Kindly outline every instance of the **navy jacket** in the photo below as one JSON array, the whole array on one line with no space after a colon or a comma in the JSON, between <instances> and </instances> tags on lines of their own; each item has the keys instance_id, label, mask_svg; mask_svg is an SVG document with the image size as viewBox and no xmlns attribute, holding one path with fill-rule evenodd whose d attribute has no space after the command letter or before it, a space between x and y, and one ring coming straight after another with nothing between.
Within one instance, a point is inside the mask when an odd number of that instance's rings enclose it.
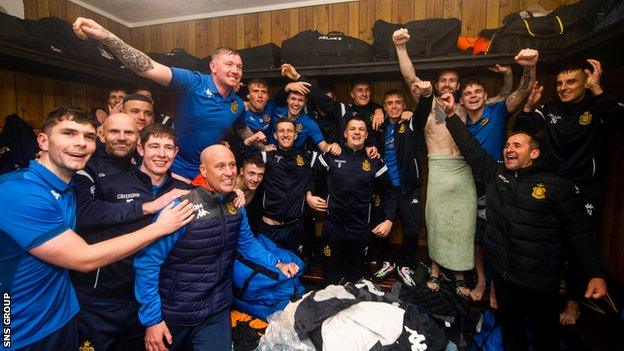
<instances>
[{"instance_id":1,"label":"navy jacket","mask_svg":"<svg viewBox=\"0 0 624 351\"><path fill-rule=\"evenodd\" d=\"M535 290L554 292L559 288L559 279L562 268L564 243L569 242L575 250L586 277L604 277L605 273L600 250L591 227L591 222L572 183L565 178L540 170L539 164L514 171L507 170L503 163L498 163L485 151L459 118L455 116L448 119L446 125L462 154L477 176L485 182L487 195L486 204L488 222L484 238L486 258L491 267L505 279L515 284Z\"/></svg>"},{"instance_id":2,"label":"navy jacket","mask_svg":"<svg viewBox=\"0 0 624 351\"><path fill-rule=\"evenodd\" d=\"M150 202L174 188L185 189L190 185L173 178L169 172L163 183L159 186L153 186L150 177L137 167L133 167L128 172L110 175L100 179L94 195L97 200L107 203L112 207L116 205L123 207L134 202ZM109 300L134 301L134 273L132 267L133 255L89 273L71 272L72 281L81 300ZM125 218L119 217L116 225L103 225L87 229L80 235L90 244L106 240L114 237L141 229L151 223L153 215L146 216L142 215L138 217L131 215Z\"/></svg>"},{"instance_id":3,"label":"navy jacket","mask_svg":"<svg viewBox=\"0 0 624 351\"><path fill-rule=\"evenodd\" d=\"M297 150L293 148L289 150L285 150L278 147L278 150L269 152L262 152L262 157L266 164L265 175L263 179L264 187L264 191L262 199L263 214L267 217L278 221L286 223L301 219L303 215L305 202L305 195L308 183L312 175L312 168L317 160L318 156L316 152Z\"/></svg>"},{"instance_id":4,"label":"navy jacket","mask_svg":"<svg viewBox=\"0 0 624 351\"><path fill-rule=\"evenodd\" d=\"M325 219L331 221L336 226L347 232L353 232L359 235L371 233L371 204L374 192L379 194L383 197L384 219L394 220L396 216L396 209L397 205L395 192L387 172L387 168L381 159L371 159L367 157L365 148L355 151L343 145L341 154L337 156L329 154L322 155L314 166L314 174L313 179L310 183L309 190L314 189L316 183L327 176L327 186L329 194L327 198L328 208Z\"/></svg>"},{"instance_id":5,"label":"navy jacket","mask_svg":"<svg viewBox=\"0 0 624 351\"><path fill-rule=\"evenodd\" d=\"M213 314L230 308L233 302L232 281L232 267L237 252L247 259L269 267L274 266L280 258L265 249L255 238L249 228L245 210L236 208L233 203L234 193L224 196L213 193L202 187L197 187L186 197L194 204L195 216L191 222L179 230L156 241L138 253L134 262L135 274L135 295L140 305L139 317L143 325L152 326L164 320L170 325L183 326L198 326Z\"/></svg>"}]
</instances>

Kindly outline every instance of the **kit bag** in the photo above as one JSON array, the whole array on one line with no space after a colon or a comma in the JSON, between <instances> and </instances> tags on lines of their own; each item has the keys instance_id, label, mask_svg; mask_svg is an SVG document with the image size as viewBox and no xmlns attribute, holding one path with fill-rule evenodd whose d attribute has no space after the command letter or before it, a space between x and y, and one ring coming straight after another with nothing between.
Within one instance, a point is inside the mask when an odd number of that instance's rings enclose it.
<instances>
[{"instance_id":1,"label":"kit bag","mask_svg":"<svg viewBox=\"0 0 624 351\"><path fill-rule=\"evenodd\" d=\"M445 19L435 18L431 19L412 21L405 24L397 24L391 23L381 20L377 20L372 27L374 41L372 45L372 52L374 61L397 61L396 50L392 40L392 33L398 29L403 28L408 29L410 36L410 41L406 44L409 56L412 58L419 58L440 56L458 53L457 46L458 39L461 29L461 21L456 18L449 18Z\"/></svg>"},{"instance_id":2,"label":"kit bag","mask_svg":"<svg viewBox=\"0 0 624 351\"><path fill-rule=\"evenodd\" d=\"M582 0L574 4L558 7L549 14L541 17L534 17L529 12L530 18L523 19L517 12L504 17L503 24L493 36L488 53L493 54L513 54L524 48L532 48L544 52L552 52L559 51L572 45L582 37L592 32L596 16L603 0Z\"/></svg>"},{"instance_id":3,"label":"kit bag","mask_svg":"<svg viewBox=\"0 0 624 351\"><path fill-rule=\"evenodd\" d=\"M36 21L26 20L0 12L0 41L7 42L22 47L41 52L52 52L54 49L52 43L51 38L43 33L38 36L34 35L29 29ZM57 53L61 52L57 49Z\"/></svg>"},{"instance_id":4,"label":"kit bag","mask_svg":"<svg viewBox=\"0 0 624 351\"><path fill-rule=\"evenodd\" d=\"M187 52L181 48L176 48L171 51L167 53L148 53L148 56L153 60L166 66L171 67L181 68L193 71L208 71L207 62L204 67L204 61L191 54Z\"/></svg>"},{"instance_id":5,"label":"kit bag","mask_svg":"<svg viewBox=\"0 0 624 351\"><path fill-rule=\"evenodd\" d=\"M280 67L280 63L281 51L280 47L273 43L269 43L264 45L248 48L238 50L240 54L245 69L271 69Z\"/></svg>"},{"instance_id":6,"label":"kit bag","mask_svg":"<svg viewBox=\"0 0 624 351\"><path fill-rule=\"evenodd\" d=\"M371 61L370 52L370 45L362 40L348 36L341 32L331 32L324 34L312 30L308 30L299 33L292 37L282 42L281 57L282 62L291 64L295 66L310 66L333 65L360 63L366 63Z\"/></svg>"}]
</instances>

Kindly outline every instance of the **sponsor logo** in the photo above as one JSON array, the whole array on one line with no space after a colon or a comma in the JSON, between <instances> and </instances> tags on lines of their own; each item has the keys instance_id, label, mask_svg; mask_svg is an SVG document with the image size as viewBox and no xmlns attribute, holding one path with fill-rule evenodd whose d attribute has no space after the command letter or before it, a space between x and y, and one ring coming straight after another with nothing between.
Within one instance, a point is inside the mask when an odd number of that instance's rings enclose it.
<instances>
[{"instance_id":1,"label":"sponsor logo","mask_svg":"<svg viewBox=\"0 0 624 351\"><path fill-rule=\"evenodd\" d=\"M203 208L203 204L195 204L194 203L193 208L196 213L197 219L202 218L210 214L210 212L204 209Z\"/></svg>"},{"instance_id":2,"label":"sponsor logo","mask_svg":"<svg viewBox=\"0 0 624 351\"><path fill-rule=\"evenodd\" d=\"M206 92L206 95L210 98L212 98L213 94L209 89L206 89L205 94Z\"/></svg>"},{"instance_id":3,"label":"sponsor logo","mask_svg":"<svg viewBox=\"0 0 624 351\"><path fill-rule=\"evenodd\" d=\"M589 216L591 216L593 215L593 211L595 208L593 204L589 203L587 203L586 205L585 203L585 208Z\"/></svg>"},{"instance_id":4,"label":"sponsor logo","mask_svg":"<svg viewBox=\"0 0 624 351\"><path fill-rule=\"evenodd\" d=\"M118 194L117 193L116 198L120 200L123 199L127 199L125 200L131 199L138 198L140 197L140 193L130 193L126 194Z\"/></svg>"},{"instance_id":5,"label":"sponsor logo","mask_svg":"<svg viewBox=\"0 0 624 351\"><path fill-rule=\"evenodd\" d=\"M346 160L335 160L333 161L337 163L337 167L340 168L342 167L340 166L344 163L346 163Z\"/></svg>"},{"instance_id":6,"label":"sponsor logo","mask_svg":"<svg viewBox=\"0 0 624 351\"><path fill-rule=\"evenodd\" d=\"M50 192L55 198L57 200L62 196L57 192L53 190L50 190Z\"/></svg>"},{"instance_id":7,"label":"sponsor logo","mask_svg":"<svg viewBox=\"0 0 624 351\"><path fill-rule=\"evenodd\" d=\"M549 112L548 117L551 124L556 124L560 119L561 121L562 117Z\"/></svg>"},{"instance_id":8,"label":"sponsor logo","mask_svg":"<svg viewBox=\"0 0 624 351\"><path fill-rule=\"evenodd\" d=\"M504 183L509 184L509 183L508 179L504 176L500 174L498 176Z\"/></svg>"},{"instance_id":9,"label":"sponsor logo","mask_svg":"<svg viewBox=\"0 0 624 351\"><path fill-rule=\"evenodd\" d=\"M4 348L11 348L12 334L11 322L12 316L11 295L7 292L4 292L3 295L3 345Z\"/></svg>"}]
</instances>

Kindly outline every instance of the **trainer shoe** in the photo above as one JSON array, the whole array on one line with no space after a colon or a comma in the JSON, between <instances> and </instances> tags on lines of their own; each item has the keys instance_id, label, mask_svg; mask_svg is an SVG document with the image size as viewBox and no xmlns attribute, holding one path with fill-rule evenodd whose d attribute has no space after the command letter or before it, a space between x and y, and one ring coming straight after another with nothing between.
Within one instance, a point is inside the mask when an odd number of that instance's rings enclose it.
<instances>
[{"instance_id":1,"label":"trainer shoe","mask_svg":"<svg viewBox=\"0 0 624 351\"><path fill-rule=\"evenodd\" d=\"M393 273L396 267L396 265L387 261L382 262L382 266L378 271L374 273L374 277L378 279L383 280L385 279Z\"/></svg>"},{"instance_id":2,"label":"trainer shoe","mask_svg":"<svg viewBox=\"0 0 624 351\"><path fill-rule=\"evenodd\" d=\"M402 266L397 269L397 273L400 280L403 284L407 286L412 287L416 286L416 284L412 277L414 273L410 267L408 266Z\"/></svg>"}]
</instances>

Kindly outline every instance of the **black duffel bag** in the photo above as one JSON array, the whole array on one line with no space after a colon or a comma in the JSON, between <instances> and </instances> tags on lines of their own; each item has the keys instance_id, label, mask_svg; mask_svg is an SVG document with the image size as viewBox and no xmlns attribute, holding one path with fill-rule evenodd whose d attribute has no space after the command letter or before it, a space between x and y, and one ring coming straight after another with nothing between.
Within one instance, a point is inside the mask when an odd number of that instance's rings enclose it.
<instances>
[{"instance_id":1,"label":"black duffel bag","mask_svg":"<svg viewBox=\"0 0 624 351\"><path fill-rule=\"evenodd\" d=\"M492 54L513 54L524 48L532 48L544 52L555 52L573 45L578 39L592 32L596 16L603 0L583 0L574 4L561 6L557 8L547 15L540 17L531 17L524 19L517 13L513 13L505 17L502 25L494 35L487 53Z\"/></svg>"},{"instance_id":2,"label":"black duffel bag","mask_svg":"<svg viewBox=\"0 0 624 351\"><path fill-rule=\"evenodd\" d=\"M174 48L171 52L165 53L148 53L147 55L153 60L157 62L166 66L171 67L181 68L193 71L207 71L208 69L207 65L204 65L202 60L180 48Z\"/></svg>"},{"instance_id":3,"label":"black duffel bag","mask_svg":"<svg viewBox=\"0 0 624 351\"><path fill-rule=\"evenodd\" d=\"M397 24L391 23L381 20L377 20L372 28L374 40L372 47L373 60L378 61L397 61L396 50L392 40L392 36L393 32L401 28L405 28L409 31L410 37L410 41L406 44L408 53L411 58L440 56L452 54L458 52L457 45L458 38L461 31L461 21L456 18L450 18L444 19L436 18L431 19L412 21L405 24Z\"/></svg>"},{"instance_id":4,"label":"black duffel bag","mask_svg":"<svg viewBox=\"0 0 624 351\"><path fill-rule=\"evenodd\" d=\"M308 66L333 65L359 63L366 63L371 61L370 52L370 45L364 41L353 37L348 36L341 32L330 32L327 34L322 34L317 31L308 30L299 33L291 38L287 39L282 42L281 57L282 62L291 64L295 66Z\"/></svg>"},{"instance_id":5,"label":"black duffel bag","mask_svg":"<svg viewBox=\"0 0 624 351\"><path fill-rule=\"evenodd\" d=\"M28 29L37 22L32 20L25 20L0 12L0 40L26 48L42 52L53 52L60 55L60 50L54 48L51 38L43 32L41 35L33 35L32 31Z\"/></svg>"},{"instance_id":6,"label":"black duffel bag","mask_svg":"<svg viewBox=\"0 0 624 351\"><path fill-rule=\"evenodd\" d=\"M272 69L280 66L280 47L273 43L268 43L260 46L242 49L238 50L240 54L245 69Z\"/></svg>"}]
</instances>

